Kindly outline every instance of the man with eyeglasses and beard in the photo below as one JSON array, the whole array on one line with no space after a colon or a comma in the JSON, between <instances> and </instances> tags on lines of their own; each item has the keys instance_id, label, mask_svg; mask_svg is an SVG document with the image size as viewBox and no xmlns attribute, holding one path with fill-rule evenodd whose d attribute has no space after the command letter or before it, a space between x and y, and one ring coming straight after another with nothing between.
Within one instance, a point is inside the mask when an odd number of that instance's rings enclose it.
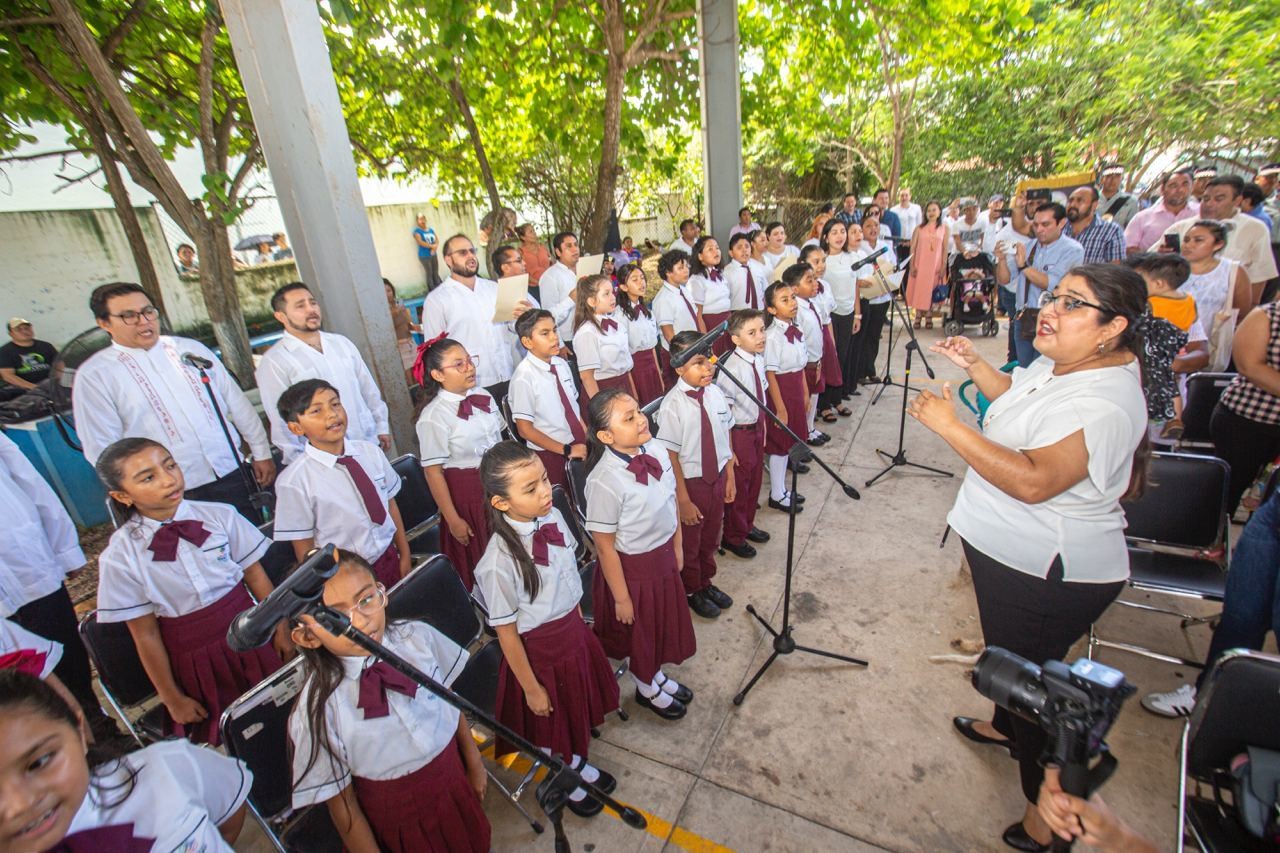
<instances>
[{"instance_id":1,"label":"man with eyeglasses and beard","mask_svg":"<svg viewBox=\"0 0 1280 853\"><path fill-rule=\"evenodd\" d=\"M251 476L264 488L273 481L276 471L269 440L253 405L213 352L196 340L161 334L159 314L140 284L114 281L94 289L89 303L98 325L111 336L112 345L88 358L76 371L73 388L73 415L85 458L93 465L107 446L124 437L148 437L166 446L183 470L189 499L230 503L249 519L261 524L261 512L254 509L241 471L244 461L231 451L223 431L225 426L237 448L243 435L252 453ZM206 372L222 413L222 420L210 402L197 369L182 358L189 354L211 363Z\"/></svg>"}]
</instances>

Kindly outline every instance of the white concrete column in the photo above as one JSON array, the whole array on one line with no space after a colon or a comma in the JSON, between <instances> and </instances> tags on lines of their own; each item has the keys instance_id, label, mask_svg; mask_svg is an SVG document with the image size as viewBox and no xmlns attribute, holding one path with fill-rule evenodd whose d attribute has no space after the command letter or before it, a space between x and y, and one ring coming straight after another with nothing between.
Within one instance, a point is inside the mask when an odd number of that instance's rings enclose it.
<instances>
[{"instance_id":1,"label":"white concrete column","mask_svg":"<svg viewBox=\"0 0 1280 853\"><path fill-rule=\"evenodd\" d=\"M315 0L220 0L227 29L302 278L312 289L322 306L325 328L348 337L360 349L390 408L392 435L400 452L416 451L410 400L351 149L351 145Z\"/></svg>"},{"instance_id":2,"label":"white concrete column","mask_svg":"<svg viewBox=\"0 0 1280 853\"><path fill-rule=\"evenodd\" d=\"M743 168L741 134L739 39L736 0L697 0L700 61L700 94L703 135L704 184L708 218L708 232L719 240L724 249L731 228L736 224L738 211L742 204L742 176Z\"/></svg>"}]
</instances>

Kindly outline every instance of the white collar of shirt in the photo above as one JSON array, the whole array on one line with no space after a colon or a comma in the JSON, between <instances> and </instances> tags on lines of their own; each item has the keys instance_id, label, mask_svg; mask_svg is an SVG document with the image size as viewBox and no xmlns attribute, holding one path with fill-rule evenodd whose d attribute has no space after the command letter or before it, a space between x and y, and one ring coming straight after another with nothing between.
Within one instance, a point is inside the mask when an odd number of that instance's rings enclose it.
<instances>
[{"instance_id":1,"label":"white collar of shirt","mask_svg":"<svg viewBox=\"0 0 1280 853\"><path fill-rule=\"evenodd\" d=\"M324 355L324 349L326 332L320 331L320 344L319 348L313 346L299 337L293 334L286 329L279 341L279 342L285 349L294 350L309 350L320 355Z\"/></svg>"},{"instance_id":2,"label":"white collar of shirt","mask_svg":"<svg viewBox=\"0 0 1280 853\"><path fill-rule=\"evenodd\" d=\"M525 359L530 365L545 373L551 373L553 364L549 361L545 361L531 353L528 353Z\"/></svg>"},{"instance_id":3,"label":"white collar of shirt","mask_svg":"<svg viewBox=\"0 0 1280 853\"><path fill-rule=\"evenodd\" d=\"M336 464L340 456L332 454L317 448L308 441L305 445L304 451L305 455L329 468L333 468ZM344 452L342 456L351 456L350 448L344 440Z\"/></svg>"},{"instance_id":4,"label":"white collar of shirt","mask_svg":"<svg viewBox=\"0 0 1280 853\"><path fill-rule=\"evenodd\" d=\"M532 521L524 522L517 521L509 515L505 515L506 520L515 532L522 537L527 537L532 536L537 529L548 524L553 524L555 520L552 512L548 514ZM560 531L563 533L568 531Z\"/></svg>"},{"instance_id":5,"label":"white collar of shirt","mask_svg":"<svg viewBox=\"0 0 1280 853\"><path fill-rule=\"evenodd\" d=\"M676 388L681 391L686 393L691 392L696 392L701 389L695 388L686 382L683 378L679 378L676 384Z\"/></svg>"},{"instance_id":6,"label":"white collar of shirt","mask_svg":"<svg viewBox=\"0 0 1280 853\"><path fill-rule=\"evenodd\" d=\"M675 285L665 281L663 281L662 288L676 294L681 294L683 291L684 285Z\"/></svg>"},{"instance_id":7,"label":"white collar of shirt","mask_svg":"<svg viewBox=\"0 0 1280 853\"><path fill-rule=\"evenodd\" d=\"M754 369L757 363L757 359L763 358L762 354L750 353L745 353L740 350L735 348L731 355L740 359L749 365Z\"/></svg>"},{"instance_id":8,"label":"white collar of shirt","mask_svg":"<svg viewBox=\"0 0 1280 853\"><path fill-rule=\"evenodd\" d=\"M134 521L149 534L153 535L157 531L164 525L180 520L193 519L199 520L199 516L194 513L188 501L184 499L178 506L171 518L162 520L153 519L138 513L134 516Z\"/></svg>"}]
</instances>

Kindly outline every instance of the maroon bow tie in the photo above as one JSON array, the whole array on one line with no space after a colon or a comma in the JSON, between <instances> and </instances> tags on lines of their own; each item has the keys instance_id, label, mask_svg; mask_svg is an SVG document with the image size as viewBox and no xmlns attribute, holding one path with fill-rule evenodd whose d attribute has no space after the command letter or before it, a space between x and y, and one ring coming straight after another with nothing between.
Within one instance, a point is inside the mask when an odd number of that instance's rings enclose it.
<instances>
[{"instance_id":1,"label":"maroon bow tie","mask_svg":"<svg viewBox=\"0 0 1280 853\"><path fill-rule=\"evenodd\" d=\"M658 459L650 455L642 453L631 458L626 465L627 469L634 475L638 483L645 486L651 476L656 481L661 479L663 471L661 464Z\"/></svg>"},{"instance_id":2,"label":"maroon bow tie","mask_svg":"<svg viewBox=\"0 0 1280 853\"><path fill-rule=\"evenodd\" d=\"M0 670L12 669L39 678L43 674L45 662L48 658L46 653L30 649L21 649L0 656Z\"/></svg>"},{"instance_id":3,"label":"maroon bow tie","mask_svg":"<svg viewBox=\"0 0 1280 853\"><path fill-rule=\"evenodd\" d=\"M720 268L713 267L707 270L707 275L708 279L715 282L718 282L722 280L722 274Z\"/></svg>"},{"instance_id":4,"label":"maroon bow tie","mask_svg":"<svg viewBox=\"0 0 1280 853\"><path fill-rule=\"evenodd\" d=\"M459 403L458 410L458 417L464 420L468 420L477 408L487 413L491 411L490 397L486 395L475 394L464 397Z\"/></svg>"},{"instance_id":5,"label":"maroon bow tie","mask_svg":"<svg viewBox=\"0 0 1280 853\"><path fill-rule=\"evenodd\" d=\"M618 328L618 325L616 321L610 318L601 319L601 328L603 332L607 333Z\"/></svg>"},{"instance_id":6,"label":"maroon bow tie","mask_svg":"<svg viewBox=\"0 0 1280 853\"><path fill-rule=\"evenodd\" d=\"M565 546L566 541L555 523L551 522L538 527L533 533L532 544L532 555L534 563L541 566L546 566L550 565L549 554L549 545Z\"/></svg>"},{"instance_id":7,"label":"maroon bow tie","mask_svg":"<svg viewBox=\"0 0 1280 853\"><path fill-rule=\"evenodd\" d=\"M637 316L651 317L651 311L641 302L635 303Z\"/></svg>"},{"instance_id":8,"label":"maroon bow tie","mask_svg":"<svg viewBox=\"0 0 1280 853\"><path fill-rule=\"evenodd\" d=\"M418 685L407 676L382 661L378 661L364 670L360 676L359 693L357 707L361 709L365 720L389 716L388 689L409 697L416 696Z\"/></svg>"},{"instance_id":9,"label":"maroon bow tie","mask_svg":"<svg viewBox=\"0 0 1280 853\"><path fill-rule=\"evenodd\" d=\"M148 853L153 847L155 839L135 837L133 831L134 823L123 824L86 829L66 836L56 845L50 849L48 853L105 853L110 850L114 853Z\"/></svg>"},{"instance_id":10,"label":"maroon bow tie","mask_svg":"<svg viewBox=\"0 0 1280 853\"><path fill-rule=\"evenodd\" d=\"M785 331L785 336L788 342L803 341L803 335L800 329L794 325L788 325Z\"/></svg>"},{"instance_id":11,"label":"maroon bow tie","mask_svg":"<svg viewBox=\"0 0 1280 853\"><path fill-rule=\"evenodd\" d=\"M183 539L198 547L208 539L210 533L199 520L190 519L170 522L162 525L153 536L148 548L153 554L154 562L171 562L176 559L179 539Z\"/></svg>"}]
</instances>

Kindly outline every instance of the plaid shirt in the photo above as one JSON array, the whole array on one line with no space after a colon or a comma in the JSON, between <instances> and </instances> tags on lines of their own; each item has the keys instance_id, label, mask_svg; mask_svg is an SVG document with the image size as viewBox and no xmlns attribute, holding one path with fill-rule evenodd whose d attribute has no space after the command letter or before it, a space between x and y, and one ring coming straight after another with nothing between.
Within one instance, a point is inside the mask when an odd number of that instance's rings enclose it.
<instances>
[{"instance_id":1,"label":"plaid shirt","mask_svg":"<svg viewBox=\"0 0 1280 853\"><path fill-rule=\"evenodd\" d=\"M1080 243L1084 249L1084 263L1103 263L1122 260L1125 256L1125 247L1124 230L1113 222L1105 221L1095 214L1092 221L1080 234L1075 234L1070 223L1063 233Z\"/></svg>"}]
</instances>

